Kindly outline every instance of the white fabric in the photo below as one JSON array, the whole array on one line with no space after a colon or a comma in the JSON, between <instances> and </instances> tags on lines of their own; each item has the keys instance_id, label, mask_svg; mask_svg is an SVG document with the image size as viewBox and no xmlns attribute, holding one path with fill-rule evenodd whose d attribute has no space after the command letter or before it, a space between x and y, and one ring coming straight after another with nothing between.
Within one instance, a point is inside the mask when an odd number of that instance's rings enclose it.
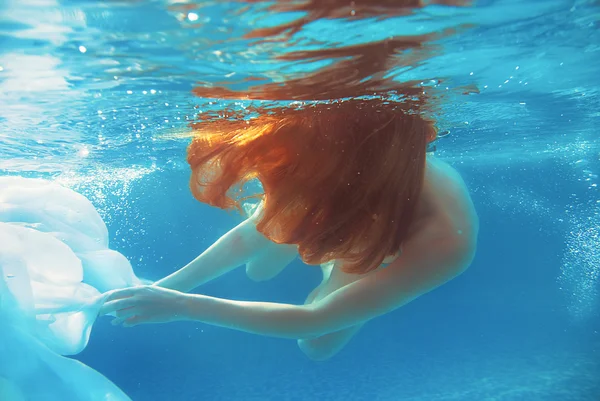
<instances>
[{"instance_id":1,"label":"white fabric","mask_svg":"<svg viewBox=\"0 0 600 401\"><path fill-rule=\"evenodd\" d=\"M77 361L62 356L78 354L86 347L92 327L102 302L102 293L111 289L140 284L125 256L108 248L108 233L105 224L93 206L84 196L49 181L16 177L0 177L0 397L1 401L42 400L94 400L113 401L130 400L126 395L102 375Z\"/></svg>"}]
</instances>

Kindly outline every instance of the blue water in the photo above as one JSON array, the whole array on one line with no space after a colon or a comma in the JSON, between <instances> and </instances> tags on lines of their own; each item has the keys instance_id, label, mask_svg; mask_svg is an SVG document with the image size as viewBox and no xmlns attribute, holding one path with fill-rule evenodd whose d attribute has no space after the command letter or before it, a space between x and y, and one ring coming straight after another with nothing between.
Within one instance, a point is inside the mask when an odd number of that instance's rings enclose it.
<instances>
[{"instance_id":1,"label":"blue water","mask_svg":"<svg viewBox=\"0 0 600 401\"><path fill-rule=\"evenodd\" d=\"M292 44L298 49L368 42L392 35L428 32L463 23L476 23L478 27L448 40L442 52L424 64L400 75L409 79L444 75L449 85L478 84L481 94L450 98L444 106L443 127L452 133L438 141L436 155L454 165L467 181L480 217L481 229L476 260L464 275L393 313L370 322L342 352L328 362L309 362L291 341L261 337L191 322L130 328L114 327L102 319L95 325L88 348L75 357L110 379L134 400L236 400L595 401L600 400L600 199L597 185L600 168L599 123L600 7L594 1L498 1L481 1L476 8L457 9L431 7L415 16L376 20L322 20L307 26ZM177 136L199 110L217 110L227 104L242 108L249 103L196 98L190 92L196 84L206 85L254 73L275 80L318 66L272 60L283 49L278 43L255 48L251 40L234 40L253 25L274 25L295 16L268 13L259 4L240 14L237 2L201 2L187 10L174 2L15 1L0 1L0 174L50 178L83 194L93 202L108 225L112 247L126 255L139 275L156 280L186 264L238 221L240 217L199 204L190 196L185 151L188 141ZM319 272L296 261L278 277L266 283L251 283L240 269L199 288L202 293L237 299L300 303L321 278Z\"/></svg>"}]
</instances>

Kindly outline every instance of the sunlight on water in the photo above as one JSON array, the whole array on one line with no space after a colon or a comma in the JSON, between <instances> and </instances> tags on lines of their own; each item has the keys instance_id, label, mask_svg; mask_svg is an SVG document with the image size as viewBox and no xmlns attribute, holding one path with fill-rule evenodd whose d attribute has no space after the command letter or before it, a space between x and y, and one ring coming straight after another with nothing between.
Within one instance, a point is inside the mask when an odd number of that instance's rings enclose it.
<instances>
[{"instance_id":1,"label":"sunlight on water","mask_svg":"<svg viewBox=\"0 0 600 401\"><path fill-rule=\"evenodd\" d=\"M72 172L68 172L58 176L53 180L58 183L75 191L84 195L93 203L103 220L110 224L116 212L115 208L126 209L130 207L130 203L136 201L130 197L130 190L133 184L147 175L155 171L153 168L140 167L122 168L115 169L111 168L98 168L84 174Z\"/></svg>"},{"instance_id":2,"label":"sunlight on water","mask_svg":"<svg viewBox=\"0 0 600 401\"><path fill-rule=\"evenodd\" d=\"M0 83L0 91L5 92L17 92L22 95L26 92L41 92L62 90L66 90L69 86L65 79L68 73L60 67L62 61L58 58L52 56L30 55L24 55L18 52L13 53L6 53L2 55L2 64L5 71L2 76L2 80Z\"/></svg>"}]
</instances>

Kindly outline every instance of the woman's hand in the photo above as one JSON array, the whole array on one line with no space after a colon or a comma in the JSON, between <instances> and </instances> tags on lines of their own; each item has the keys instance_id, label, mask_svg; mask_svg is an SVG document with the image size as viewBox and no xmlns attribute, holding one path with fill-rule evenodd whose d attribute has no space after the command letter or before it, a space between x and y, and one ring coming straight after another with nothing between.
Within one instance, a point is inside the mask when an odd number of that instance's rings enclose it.
<instances>
[{"instance_id":1,"label":"woman's hand","mask_svg":"<svg viewBox=\"0 0 600 401\"><path fill-rule=\"evenodd\" d=\"M104 304L100 311L101 315L113 313L117 316L112 322L113 325L123 324L126 327L149 323L163 323L186 319L186 301L188 297L186 294L176 291L156 286L139 286L111 291L107 294Z\"/></svg>"}]
</instances>

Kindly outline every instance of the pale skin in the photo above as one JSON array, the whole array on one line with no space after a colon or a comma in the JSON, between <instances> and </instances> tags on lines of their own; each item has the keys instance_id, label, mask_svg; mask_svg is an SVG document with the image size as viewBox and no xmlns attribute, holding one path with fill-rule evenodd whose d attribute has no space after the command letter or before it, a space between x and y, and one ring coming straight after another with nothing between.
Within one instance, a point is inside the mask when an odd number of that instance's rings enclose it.
<instances>
[{"instance_id":1,"label":"pale skin","mask_svg":"<svg viewBox=\"0 0 600 401\"><path fill-rule=\"evenodd\" d=\"M323 282L308 295L304 305L264 302L247 302L185 293L241 265L245 265L248 276L255 280L267 280L281 272L297 255L295 245L274 244L255 229L255 216L244 221L219 239L202 254L183 268L151 285L116 290L109 293L101 313L117 315L114 323L126 326L182 320L191 320L261 335L296 339L301 350L311 359L320 360L329 358L341 350L366 322L396 309L427 293L463 273L471 263L475 253L478 230L478 219L467 190L459 174L447 164L428 155L425 178L419 209L410 237L402 246L401 253L384 261L387 265L362 275L344 273L339 267L344 260L338 260L323 266Z\"/></svg>"}]
</instances>

